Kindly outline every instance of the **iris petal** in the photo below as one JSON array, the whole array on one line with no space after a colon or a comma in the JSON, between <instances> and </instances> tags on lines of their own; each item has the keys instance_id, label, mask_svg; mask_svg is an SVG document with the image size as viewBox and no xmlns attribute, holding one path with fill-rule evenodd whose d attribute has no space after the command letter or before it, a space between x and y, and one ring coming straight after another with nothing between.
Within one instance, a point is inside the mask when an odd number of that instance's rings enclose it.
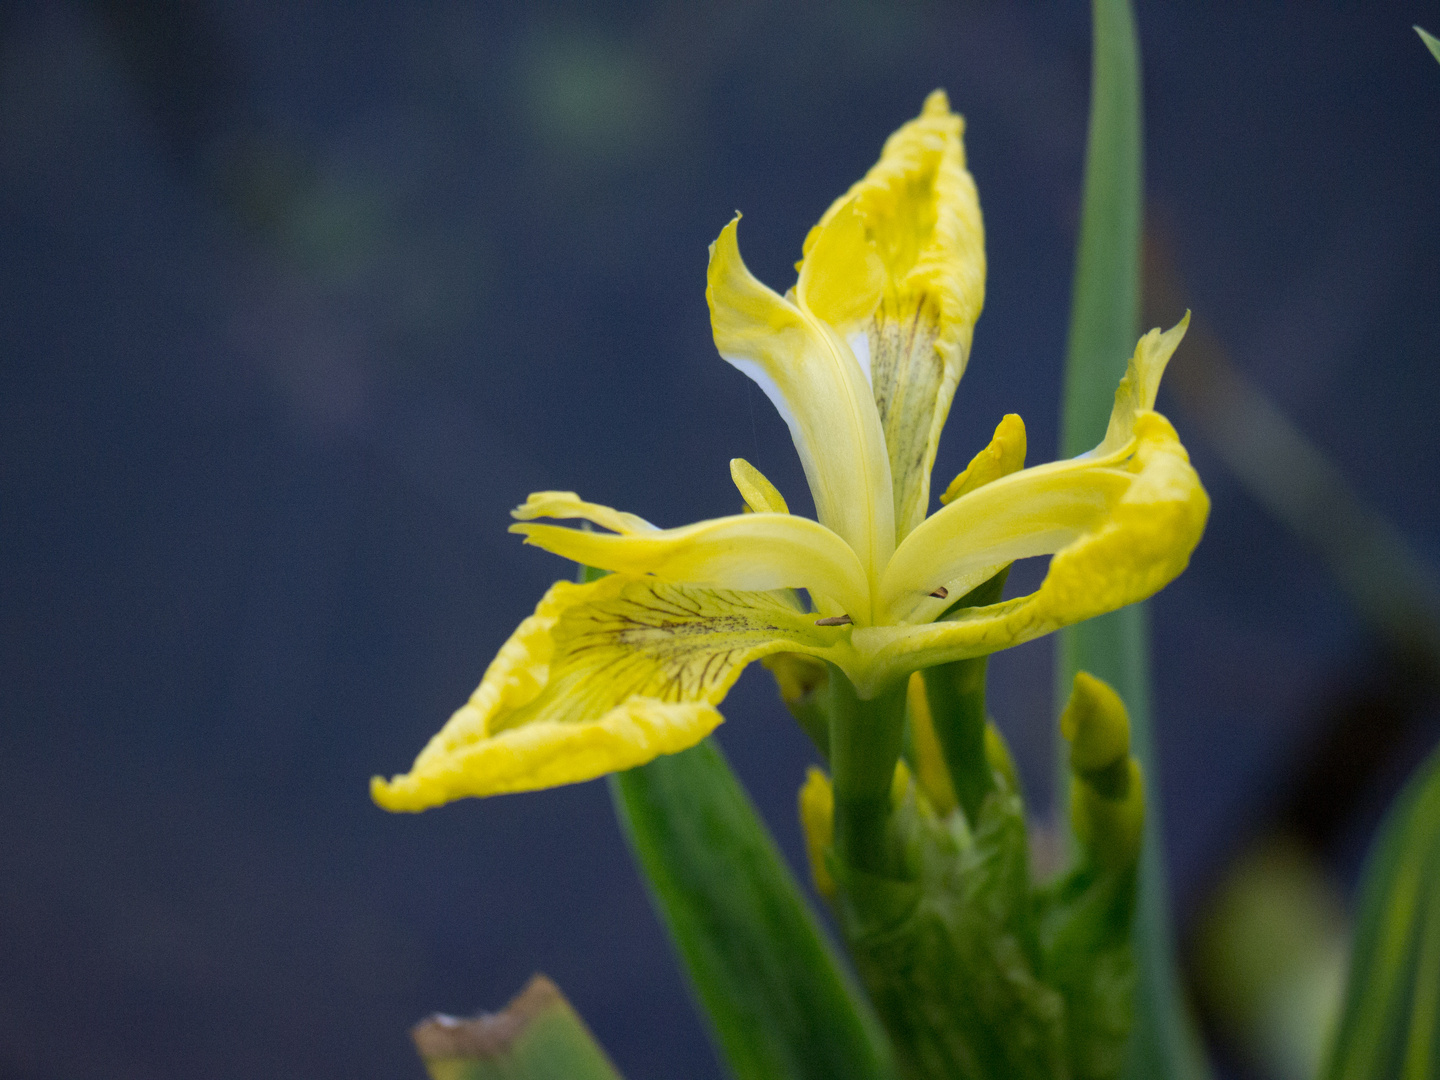
<instances>
[{"instance_id":1,"label":"iris petal","mask_svg":"<svg viewBox=\"0 0 1440 1080\"><path fill-rule=\"evenodd\" d=\"M871 606L867 577L852 549L840 537L813 520L793 515L766 512L734 515L680 527L607 534L523 521L510 529L527 537L526 542L585 565L628 574L649 574L664 580L733 589L762 591L783 588L804 588L833 602L837 612L851 615L856 623L866 623ZM537 516L536 507L546 516L583 517L602 525L615 511L576 500L568 506L561 504L556 493L542 493L514 512L521 519Z\"/></svg>"},{"instance_id":2,"label":"iris petal","mask_svg":"<svg viewBox=\"0 0 1440 1080\"><path fill-rule=\"evenodd\" d=\"M806 241L800 279L827 277L835 246L827 237L837 217L858 215L883 267L883 287L878 305L861 330L855 352L863 355L885 436L893 481L894 518L898 541L928 514L930 477L941 431L969 354L974 325L983 306L985 270L984 234L976 187L965 165L962 118L951 112L943 91L929 96L920 116L890 135L875 166L828 210Z\"/></svg>"},{"instance_id":3,"label":"iris petal","mask_svg":"<svg viewBox=\"0 0 1440 1080\"><path fill-rule=\"evenodd\" d=\"M503 647L472 696L420 753L409 774L371 780L372 798L387 810L417 811L461 798L543 788L586 780L691 747L722 722L716 707L746 664L769 653L820 648L835 632L815 628L810 620L764 594L727 593L614 575L588 585L556 583Z\"/></svg>"},{"instance_id":4,"label":"iris petal","mask_svg":"<svg viewBox=\"0 0 1440 1080\"><path fill-rule=\"evenodd\" d=\"M1109 502L1113 479L1122 477L1126 489L1105 511L1087 519L1081 510L1074 515L1078 535L1055 552L1044 580L1037 592L926 625L892 625L856 629L852 643L866 667L857 686L875 687L915 669L995 652L1151 596L1183 571L1203 531L1209 508L1208 498L1171 424L1157 412L1142 412L1133 421L1135 452L1126 470L1103 468L1106 478L1095 485ZM953 504L947 511L1026 475L1021 473L991 485Z\"/></svg>"},{"instance_id":5,"label":"iris petal","mask_svg":"<svg viewBox=\"0 0 1440 1080\"><path fill-rule=\"evenodd\" d=\"M736 241L736 221L730 222L711 248L707 293L716 345L722 357L756 381L771 399L788 424L813 494L818 520L849 543L869 573L877 575L895 548L889 465L879 419L868 385L851 349L831 326L758 282L744 265Z\"/></svg>"}]
</instances>

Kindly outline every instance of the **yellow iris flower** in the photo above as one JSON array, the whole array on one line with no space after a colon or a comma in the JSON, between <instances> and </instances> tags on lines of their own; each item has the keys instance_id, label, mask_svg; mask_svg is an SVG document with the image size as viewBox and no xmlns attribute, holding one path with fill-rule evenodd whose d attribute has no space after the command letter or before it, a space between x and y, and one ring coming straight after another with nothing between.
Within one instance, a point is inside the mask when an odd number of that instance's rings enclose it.
<instances>
[{"instance_id":1,"label":"yellow iris flower","mask_svg":"<svg viewBox=\"0 0 1440 1080\"><path fill-rule=\"evenodd\" d=\"M983 229L975 185L965 166L961 120L938 90L919 115L888 138L878 164L830 208L806 238L796 286L783 297L753 278L739 254L736 216L710 248L707 295L719 354L761 385L789 425L814 499L818 521L791 514L775 487L749 463L736 458L730 470L749 512L668 529L566 492L537 492L513 513L526 542L611 574L590 584L556 583L498 653L476 691L420 753L408 774L372 780L372 798L388 810L418 810L452 800L582 781L691 747L722 722L717 705L747 664L777 652L799 653L834 663L866 698L896 686L915 670L1004 649L1152 595L1183 570L1205 524L1209 501L1171 424L1153 409L1159 379L1187 324L1141 338L1120 385L1105 439L1087 455L1026 469L1024 425L1010 415L929 516L930 477L940 433L966 362L984 291ZM1017 558L1054 555L1037 592L984 607L948 610L958 598ZM541 523L540 518L581 520L605 533Z\"/></svg>"}]
</instances>

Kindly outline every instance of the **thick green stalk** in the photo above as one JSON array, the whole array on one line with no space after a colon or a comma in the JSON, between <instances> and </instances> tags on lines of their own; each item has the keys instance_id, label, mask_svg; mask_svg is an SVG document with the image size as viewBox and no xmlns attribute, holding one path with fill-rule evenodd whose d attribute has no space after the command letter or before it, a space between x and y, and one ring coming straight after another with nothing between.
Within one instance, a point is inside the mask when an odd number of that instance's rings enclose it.
<instances>
[{"instance_id":1,"label":"thick green stalk","mask_svg":"<svg viewBox=\"0 0 1440 1080\"><path fill-rule=\"evenodd\" d=\"M891 788L904 737L905 682L900 682L868 700L860 699L848 677L840 669L832 667L828 684L830 699L830 763L833 777L835 850L842 862L856 870L886 878L897 873L899 856L889 824Z\"/></svg>"},{"instance_id":2,"label":"thick green stalk","mask_svg":"<svg viewBox=\"0 0 1440 1080\"><path fill-rule=\"evenodd\" d=\"M616 812L732 1076L740 1080L827 1080L839 1076L883 1080L892 1076L888 1046L873 1013L825 937L776 846L716 744L710 741L610 778Z\"/></svg>"},{"instance_id":3,"label":"thick green stalk","mask_svg":"<svg viewBox=\"0 0 1440 1080\"><path fill-rule=\"evenodd\" d=\"M1061 438L1062 452L1069 457L1088 450L1102 439L1115 391L1138 336L1142 205L1141 99L1138 44L1129 0L1093 0L1092 92L1081 221L1068 341ZM1112 684L1129 707L1135 753L1146 775L1148 792L1145 839L1142 850L1135 946L1138 977L1135 1020L1126 1072L1133 1080L1187 1080L1207 1073L1186 1017L1177 983L1161 842L1159 784L1150 723L1147 626L1143 608L1137 605L1073 627L1060 635L1057 668L1057 700L1067 699L1075 671L1084 669ZM1068 767L1057 768L1058 791L1066 790Z\"/></svg>"}]
</instances>

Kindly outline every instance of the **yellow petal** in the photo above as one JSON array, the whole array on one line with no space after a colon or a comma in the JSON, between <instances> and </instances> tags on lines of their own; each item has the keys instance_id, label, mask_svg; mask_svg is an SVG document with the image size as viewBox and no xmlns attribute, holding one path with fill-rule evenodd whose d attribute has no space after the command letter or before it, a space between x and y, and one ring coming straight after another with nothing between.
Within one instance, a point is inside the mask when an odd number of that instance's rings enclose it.
<instances>
[{"instance_id":1,"label":"yellow petal","mask_svg":"<svg viewBox=\"0 0 1440 1080\"><path fill-rule=\"evenodd\" d=\"M886 269L867 235L866 224L851 201L832 211L807 241L807 257L802 261L795 293L800 304L844 336L868 320L874 313L886 283Z\"/></svg>"},{"instance_id":2,"label":"yellow petal","mask_svg":"<svg viewBox=\"0 0 1440 1080\"><path fill-rule=\"evenodd\" d=\"M947 505L967 493L1023 468L1027 451L1027 437L1023 420L1016 414L1007 414L997 427L990 443L972 458L965 470L954 479L940 497L941 505Z\"/></svg>"},{"instance_id":3,"label":"yellow petal","mask_svg":"<svg viewBox=\"0 0 1440 1080\"><path fill-rule=\"evenodd\" d=\"M758 469L742 458L733 458L730 463L731 476L747 507L754 513L789 513L788 505L779 491Z\"/></svg>"},{"instance_id":4,"label":"yellow petal","mask_svg":"<svg viewBox=\"0 0 1440 1080\"><path fill-rule=\"evenodd\" d=\"M831 601L858 624L868 621L870 602L867 578L852 549L837 535L808 518L779 513L763 512L728 516L677 528L605 534L525 521L510 528L526 537L526 542L584 565L631 575L649 574L663 580L750 591L803 587ZM512 513L523 520L538 515L581 518L604 525L617 512L575 499L565 504L556 493L542 493Z\"/></svg>"},{"instance_id":5,"label":"yellow petal","mask_svg":"<svg viewBox=\"0 0 1440 1080\"><path fill-rule=\"evenodd\" d=\"M940 817L948 816L958 805L948 767L934 725L922 672L916 671L911 675L907 688L907 715L910 725L917 778L932 807Z\"/></svg>"},{"instance_id":6,"label":"yellow petal","mask_svg":"<svg viewBox=\"0 0 1440 1080\"><path fill-rule=\"evenodd\" d=\"M825 276L813 263L828 260L826 237L833 220L853 212L860 217L885 270L882 297L855 348L868 354L868 370L887 445L892 474L897 540L910 532L928 513L930 476L941 431L969 353L974 326L983 305L985 270L983 227L975 185L965 166L962 118L952 113L942 90L930 94L919 117L898 129L887 141L877 164L829 209L806 243L801 278Z\"/></svg>"},{"instance_id":7,"label":"yellow petal","mask_svg":"<svg viewBox=\"0 0 1440 1080\"><path fill-rule=\"evenodd\" d=\"M624 535L657 531L655 526L642 518L603 505L582 501L575 492L543 491L530 494L525 504L513 511L512 516L520 520L548 517L560 519L583 519Z\"/></svg>"},{"instance_id":8,"label":"yellow petal","mask_svg":"<svg viewBox=\"0 0 1440 1080\"><path fill-rule=\"evenodd\" d=\"M937 616L952 601L931 596L939 589L950 597L960 597L1014 559L1055 553L1104 521L1134 484L1135 476L1121 469L1095 465L1079 468L1044 466L1018 472L967 493L930 517L904 541L881 578L882 622L925 622Z\"/></svg>"},{"instance_id":9,"label":"yellow petal","mask_svg":"<svg viewBox=\"0 0 1440 1080\"><path fill-rule=\"evenodd\" d=\"M826 863L826 854L833 845L833 822L834 802L832 785L825 773L817 767L811 766L798 796L799 814L805 839L809 865L817 892L826 899L833 899L836 893L836 885Z\"/></svg>"},{"instance_id":10,"label":"yellow petal","mask_svg":"<svg viewBox=\"0 0 1440 1080\"><path fill-rule=\"evenodd\" d=\"M372 778L372 798L386 810L415 811L465 797L543 788L587 780L693 746L722 721L716 707L746 664L772 652L812 649L829 639L812 621L764 594L724 593L613 574L588 585L557 582L501 650L473 695L421 752L409 773L387 780Z\"/></svg>"},{"instance_id":11,"label":"yellow petal","mask_svg":"<svg viewBox=\"0 0 1440 1080\"><path fill-rule=\"evenodd\" d=\"M1160 382L1167 364L1185 335L1190 321L1188 310L1177 325L1162 333L1158 328L1152 329L1140 339L1115 394L1115 399L1104 440L1086 456L1101 457L1120 451L1133 436L1136 418L1142 413L1153 409Z\"/></svg>"},{"instance_id":12,"label":"yellow petal","mask_svg":"<svg viewBox=\"0 0 1440 1080\"><path fill-rule=\"evenodd\" d=\"M1043 505L1055 493L1042 490L1042 507L1054 519L1047 523L1041 513L1032 542L1048 533L1072 531L1077 534L1054 554L1042 586L1034 594L967 611L928 625L856 627L850 643L857 657L846 668L862 694L905 675L908 671L994 652L1037 638L1057 629L1147 598L1181 573L1204 529L1210 502L1168 420L1154 411L1140 414L1134 423L1135 452L1126 469L1097 468L1086 478L1085 487L1104 512L1088 513L1084 496L1058 497L1046 509ZM1009 476L958 500L934 517L954 512L968 513L992 492L1024 483L1027 473L1053 469L1054 465ZM1080 471L1076 462L1054 463L1068 468L1072 484ZM1112 487L1119 478L1126 486L1117 500ZM1014 552L1023 546L1015 539L1005 550ZM911 538L928 542L918 529Z\"/></svg>"},{"instance_id":13,"label":"yellow petal","mask_svg":"<svg viewBox=\"0 0 1440 1080\"><path fill-rule=\"evenodd\" d=\"M894 550L894 528L889 465L878 413L862 370L850 348L830 326L758 282L743 264L736 241L737 219L728 224L711 247L707 293L716 345L722 357L754 380L765 391L787 422L807 477L820 521L850 544L866 570L875 575Z\"/></svg>"}]
</instances>

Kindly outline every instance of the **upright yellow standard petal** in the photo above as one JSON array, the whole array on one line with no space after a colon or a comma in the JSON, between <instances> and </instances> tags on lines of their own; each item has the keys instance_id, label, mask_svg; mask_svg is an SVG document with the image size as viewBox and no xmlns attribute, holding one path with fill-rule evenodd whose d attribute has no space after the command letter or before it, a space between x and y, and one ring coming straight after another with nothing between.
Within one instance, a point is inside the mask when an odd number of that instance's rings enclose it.
<instances>
[{"instance_id":1,"label":"upright yellow standard petal","mask_svg":"<svg viewBox=\"0 0 1440 1080\"><path fill-rule=\"evenodd\" d=\"M503 647L473 695L421 752L410 772L390 779L372 778L372 798L385 809L416 811L464 797L544 788L590 779L693 746L722 721L716 707L746 664L772 652L820 649L837 635L765 594L728 593L613 575L587 585L556 583Z\"/></svg>"},{"instance_id":2,"label":"upright yellow standard petal","mask_svg":"<svg viewBox=\"0 0 1440 1080\"><path fill-rule=\"evenodd\" d=\"M843 335L871 320L886 284L887 272L867 232L866 224L852 201L837 208L810 235L809 256L801 264L795 295L800 305Z\"/></svg>"},{"instance_id":3,"label":"upright yellow standard petal","mask_svg":"<svg viewBox=\"0 0 1440 1080\"><path fill-rule=\"evenodd\" d=\"M575 517L600 523L625 517L605 507L563 498L570 493L543 492L512 512L522 523L510 527L530 544L584 565L631 575L649 574L663 580L739 590L760 591L783 588L805 588L829 600L859 623L866 622L871 605L867 576L851 548L840 537L813 520L788 514L768 512L733 515L672 529L645 528L612 535L526 521L534 516Z\"/></svg>"},{"instance_id":4,"label":"upright yellow standard petal","mask_svg":"<svg viewBox=\"0 0 1440 1080\"><path fill-rule=\"evenodd\" d=\"M930 477L941 431L969 354L974 326L983 305L985 272L984 235L976 188L965 166L962 118L951 112L945 93L936 90L927 100L920 116L889 136L877 164L828 210L806 241L800 279L830 277L825 265L834 257L826 235L835 218L853 213L861 219L884 268L884 285L878 307L854 342L857 354L864 354L885 437L892 474L897 541L909 533L928 514Z\"/></svg>"},{"instance_id":5,"label":"upright yellow standard petal","mask_svg":"<svg viewBox=\"0 0 1440 1080\"><path fill-rule=\"evenodd\" d=\"M876 576L895 548L889 465L879 418L864 375L851 349L827 323L758 282L743 264L736 241L737 220L728 224L711 248L707 293L716 345L722 357L757 382L787 421L809 483L820 522L844 539L854 550L869 575ZM871 619L869 610L848 612L859 622Z\"/></svg>"}]
</instances>

